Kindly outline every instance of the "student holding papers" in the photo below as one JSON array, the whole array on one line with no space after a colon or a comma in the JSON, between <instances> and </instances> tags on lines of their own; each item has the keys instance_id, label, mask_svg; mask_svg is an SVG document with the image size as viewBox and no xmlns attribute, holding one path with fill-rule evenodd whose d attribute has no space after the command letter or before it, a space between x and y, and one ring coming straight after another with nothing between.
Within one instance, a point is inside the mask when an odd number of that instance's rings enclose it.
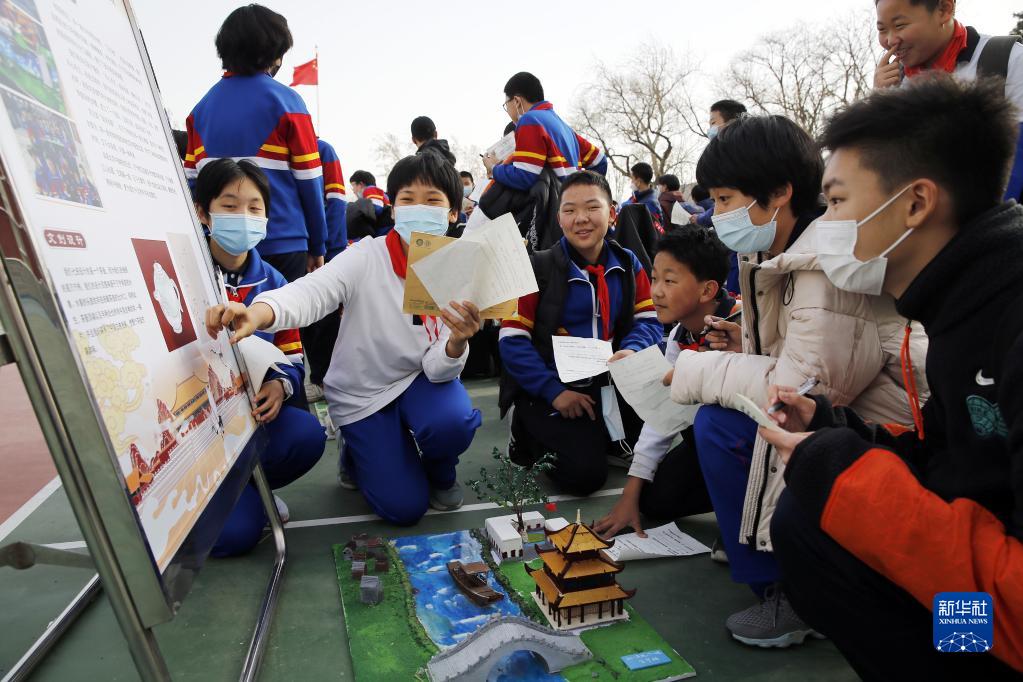
<instances>
[{"instance_id":1,"label":"student holding papers","mask_svg":"<svg viewBox=\"0 0 1023 682\"><path fill-rule=\"evenodd\" d=\"M669 233L658 242L652 273L652 297L659 323L675 324L662 361L666 370L671 367L682 350L707 350L706 335L712 319L727 317L742 307L724 287L730 267L729 251L712 232L696 226L687 226ZM671 445L678 432L661 432L647 421L644 425L637 443L627 482L622 495L609 513L594 526L594 531L610 537L626 527L631 527L644 537L639 513L651 519L666 520L712 511L712 507L696 454L691 424L684 430L682 442L672 450ZM669 389L661 384L662 371L651 389L663 391L662 399L671 405Z\"/></svg>"},{"instance_id":2,"label":"student holding papers","mask_svg":"<svg viewBox=\"0 0 1023 682\"><path fill-rule=\"evenodd\" d=\"M468 341L480 328L479 310L471 302L452 303L436 317L402 313L409 236L414 231L442 235L457 215L463 190L456 171L438 154L424 154L399 160L389 175L387 191L394 199L395 228L385 236L362 240L352 245L320 269L284 287L257 297L249 308L237 303L207 311L207 327L213 333L232 323L236 340L261 330L306 326L344 305L337 342L324 383L331 419L340 429L345 442L345 465L348 476L356 482L374 512L393 524L415 524L430 506L443 511L460 507L464 496L456 478L456 464L482 422L458 378L468 354Z\"/></svg>"},{"instance_id":3,"label":"student holding papers","mask_svg":"<svg viewBox=\"0 0 1023 682\"><path fill-rule=\"evenodd\" d=\"M551 338L564 336L607 341L613 345L612 361L658 343L664 333L650 297L650 283L634 253L605 238L615 216L610 189L603 175L583 170L564 180L558 219L565 235L553 248L533 253L532 264L540 292L519 297L516 314L503 321L499 344L504 370L500 399L502 415L514 404L509 452L514 462L527 465L546 452L554 452L557 461L549 476L562 488L575 494L587 495L601 488L607 476L608 454L620 465L628 465L621 453L633 444L642 424L609 384L607 373L567 384L560 379Z\"/></svg>"},{"instance_id":4,"label":"student holding papers","mask_svg":"<svg viewBox=\"0 0 1023 682\"><path fill-rule=\"evenodd\" d=\"M198 175L194 190L197 214L201 223L210 230L209 248L215 264L223 278L228 300L237 305L248 305L260 294L286 285L283 275L263 260L255 248L265 235L270 209L270 184L262 170L252 162L224 158L207 163ZM258 332L258 336L276 346L290 362L280 362L266 371L256 395L255 419L265 426L270 440L261 462L271 488L283 487L307 473L322 456L327 436L316 417L305 409L303 387L304 370L302 345L297 327L280 327L274 333ZM267 519L257 491L253 485L248 485L241 494L213 549L213 556L236 556L250 551L260 538ZM282 516L287 517L286 507L277 497Z\"/></svg>"}]
</instances>

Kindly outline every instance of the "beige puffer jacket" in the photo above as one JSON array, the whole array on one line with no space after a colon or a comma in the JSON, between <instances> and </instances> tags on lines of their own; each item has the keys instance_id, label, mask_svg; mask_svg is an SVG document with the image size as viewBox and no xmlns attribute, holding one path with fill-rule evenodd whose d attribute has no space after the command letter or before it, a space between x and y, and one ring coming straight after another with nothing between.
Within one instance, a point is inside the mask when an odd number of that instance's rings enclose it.
<instances>
[{"instance_id":1,"label":"beige puffer jacket","mask_svg":"<svg viewBox=\"0 0 1023 682\"><path fill-rule=\"evenodd\" d=\"M854 294L836 288L821 270L814 252L816 228L812 224L786 252L758 265L755 256L740 256L740 286L743 304L743 353L682 351L676 363L671 392L674 401L684 404L717 404L730 408L735 394L744 394L760 405L766 404L770 384L798 386L811 376L821 380L812 393L826 395L835 406L849 405L867 420L912 426L913 420L902 378L900 355L906 320L897 314L892 297ZM766 552L771 550L770 519L784 486L782 461L759 435L755 442L739 540ZM910 345L921 403L928 395L923 369L928 341L920 323L913 323Z\"/></svg>"}]
</instances>

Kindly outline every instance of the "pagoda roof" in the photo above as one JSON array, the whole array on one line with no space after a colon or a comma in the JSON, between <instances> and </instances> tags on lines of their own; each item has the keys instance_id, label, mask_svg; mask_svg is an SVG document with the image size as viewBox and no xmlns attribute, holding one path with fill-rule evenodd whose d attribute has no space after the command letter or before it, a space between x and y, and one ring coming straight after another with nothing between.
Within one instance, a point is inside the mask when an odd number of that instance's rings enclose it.
<instances>
[{"instance_id":1,"label":"pagoda roof","mask_svg":"<svg viewBox=\"0 0 1023 682\"><path fill-rule=\"evenodd\" d=\"M559 609L592 604L620 599L628 599L635 595L635 590L626 590L617 584L595 588L565 593L561 593L557 587L546 573L541 569L532 569L525 563L525 569L536 583L543 593L547 601Z\"/></svg>"},{"instance_id":2,"label":"pagoda roof","mask_svg":"<svg viewBox=\"0 0 1023 682\"><path fill-rule=\"evenodd\" d=\"M604 552L598 552L597 556L580 560L570 560L555 549L538 549L538 554L553 574L563 579L569 579L620 572L624 567L610 559Z\"/></svg>"},{"instance_id":3,"label":"pagoda roof","mask_svg":"<svg viewBox=\"0 0 1023 682\"><path fill-rule=\"evenodd\" d=\"M604 540L587 526L581 522L568 525L559 531L548 534L548 538L555 548L566 554L586 552L607 549L614 545L614 540Z\"/></svg>"}]
</instances>

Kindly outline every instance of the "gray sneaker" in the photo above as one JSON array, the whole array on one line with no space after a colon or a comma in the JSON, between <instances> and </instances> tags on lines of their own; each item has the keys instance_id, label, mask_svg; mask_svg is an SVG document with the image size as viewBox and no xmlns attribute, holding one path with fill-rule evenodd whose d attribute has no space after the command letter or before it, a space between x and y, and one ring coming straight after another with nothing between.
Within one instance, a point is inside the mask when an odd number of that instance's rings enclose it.
<instances>
[{"instance_id":1,"label":"gray sneaker","mask_svg":"<svg viewBox=\"0 0 1023 682\"><path fill-rule=\"evenodd\" d=\"M429 503L432 508L439 511L455 511L463 505L464 497L464 493L460 483L456 480L450 488L443 490L431 487L429 498Z\"/></svg>"},{"instance_id":2,"label":"gray sneaker","mask_svg":"<svg viewBox=\"0 0 1023 682\"><path fill-rule=\"evenodd\" d=\"M710 555L711 560L717 563L728 564L729 562L726 551L724 547L722 538L719 535L713 542Z\"/></svg>"},{"instance_id":3,"label":"gray sneaker","mask_svg":"<svg viewBox=\"0 0 1023 682\"><path fill-rule=\"evenodd\" d=\"M359 490L359 487L357 481L349 475L348 471L343 467L339 467L338 478L339 486L345 489L354 491Z\"/></svg>"},{"instance_id":4,"label":"gray sneaker","mask_svg":"<svg viewBox=\"0 0 1023 682\"><path fill-rule=\"evenodd\" d=\"M794 644L802 644L808 635L822 640L824 637L815 631L796 614L783 592L778 586L771 586L765 592L765 599L759 604L732 615L726 621L726 626L733 638L745 644L765 648L785 648Z\"/></svg>"}]
</instances>

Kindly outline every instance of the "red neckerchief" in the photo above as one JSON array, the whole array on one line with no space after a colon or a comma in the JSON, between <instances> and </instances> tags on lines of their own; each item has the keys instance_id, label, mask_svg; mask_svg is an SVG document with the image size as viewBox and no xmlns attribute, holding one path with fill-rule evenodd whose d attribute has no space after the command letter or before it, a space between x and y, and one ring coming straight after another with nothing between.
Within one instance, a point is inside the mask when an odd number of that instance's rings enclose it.
<instances>
[{"instance_id":1,"label":"red neckerchief","mask_svg":"<svg viewBox=\"0 0 1023 682\"><path fill-rule=\"evenodd\" d=\"M957 57L967 45L967 29L963 24L955 20L953 36L939 56L928 65L913 67L905 66L904 71L906 77L915 76L927 70L934 70L952 73L957 65Z\"/></svg>"},{"instance_id":2,"label":"red neckerchief","mask_svg":"<svg viewBox=\"0 0 1023 682\"><path fill-rule=\"evenodd\" d=\"M610 340L610 302L609 291L605 276L605 270L603 265L587 265L584 269L588 272L596 275L596 290L599 307L603 325L603 334L602 339L606 340Z\"/></svg>"},{"instance_id":3,"label":"red neckerchief","mask_svg":"<svg viewBox=\"0 0 1023 682\"><path fill-rule=\"evenodd\" d=\"M386 246L388 251L393 269L396 275L402 279L406 279L407 269L407 256L403 250L400 236L395 230L391 230L385 237Z\"/></svg>"}]
</instances>

